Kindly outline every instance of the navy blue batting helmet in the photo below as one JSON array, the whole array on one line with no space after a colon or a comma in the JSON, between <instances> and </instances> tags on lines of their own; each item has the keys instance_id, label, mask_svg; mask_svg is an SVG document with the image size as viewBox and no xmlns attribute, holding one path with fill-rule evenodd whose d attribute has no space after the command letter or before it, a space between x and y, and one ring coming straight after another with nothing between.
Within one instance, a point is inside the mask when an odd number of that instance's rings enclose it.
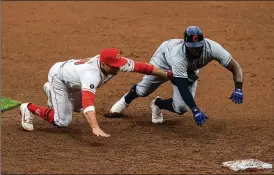
<instances>
[{"instance_id":1,"label":"navy blue batting helmet","mask_svg":"<svg viewBox=\"0 0 274 175\"><path fill-rule=\"evenodd\" d=\"M195 47L193 48L197 47L201 47L204 46L204 40L203 33L199 27L195 26L191 26L187 27L187 28L184 33L184 37L185 45L188 47L193 47L191 48Z\"/></svg>"}]
</instances>

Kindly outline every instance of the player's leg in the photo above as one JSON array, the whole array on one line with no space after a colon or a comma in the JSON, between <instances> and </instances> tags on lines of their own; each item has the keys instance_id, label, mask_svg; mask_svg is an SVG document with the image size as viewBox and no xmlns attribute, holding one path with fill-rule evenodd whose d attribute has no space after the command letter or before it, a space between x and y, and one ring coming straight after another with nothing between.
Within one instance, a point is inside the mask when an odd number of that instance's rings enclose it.
<instances>
[{"instance_id":1,"label":"player's leg","mask_svg":"<svg viewBox=\"0 0 274 175\"><path fill-rule=\"evenodd\" d=\"M149 95L157 89L160 85L166 81L158 77L149 75L145 75L142 80L142 81L137 84L134 85L130 90L130 91L123 95L122 98L113 105L110 111L110 113L122 113L122 111L126 109L132 102L134 100L138 98L139 97L145 97ZM160 45L152 57L150 61L150 64L155 65L153 66L159 67L156 63L158 59L160 60L163 56L162 51L167 43L167 40Z\"/></svg>"},{"instance_id":2,"label":"player's leg","mask_svg":"<svg viewBox=\"0 0 274 175\"><path fill-rule=\"evenodd\" d=\"M128 93L124 94L122 98L113 105L110 111L112 113L122 113L122 111L132 103L132 101L139 97L145 97L149 95L157 89L160 85L166 81L158 77L150 75L145 75L142 79L142 81L132 87Z\"/></svg>"},{"instance_id":3,"label":"player's leg","mask_svg":"<svg viewBox=\"0 0 274 175\"><path fill-rule=\"evenodd\" d=\"M50 89L49 82L46 82L43 87L43 90L44 92L47 96L47 103L48 107L53 108L51 94Z\"/></svg>"},{"instance_id":4,"label":"player's leg","mask_svg":"<svg viewBox=\"0 0 274 175\"><path fill-rule=\"evenodd\" d=\"M82 100L81 91L77 92L70 92L69 94L69 98L72 104L74 112L81 112L82 110ZM46 94L48 99L47 102L48 107L53 108L52 100L51 95L50 87L49 82L46 82L43 87L43 90L45 94Z\"/></svg>"},{"instance_id":5,"label":"player's leg","mask_svg":"<svg viewBox=\"0 0 274 175\"><path fill-rule=\"evenodd\" d=\"M33 116L32 114L36 115L42 118L52 124L56 125L60 127L68 126L72 119L72 106L70 102L66 86L63 83L58 77L55 73L55 71L54 67L50 70L49 77L48 76L49 82L49 87L51 94L51 99L53 107L53 109L48 107L41 107L37 105L30 103L24 103L20 106L20 110L22 117L22 127L26 130L31 131L35 130L33 128Z\"/></svg>"},{"instance_id":6,"label":"player's leg","mask_svg":"<svg viewBox=\"0 0 274 175\"><path fill-rule=\"evenodd\" d=\"M53 124L54 120L54 109L47 107L41 107L32 103L24 103L22 104L21 104L20 108L21 118L22 116L21 124L24 129L28 131L32 131L34 130L33 123L33 115L35 115L39 116L50 123Z\"/></svg>"},{"instance_id":7,"label":"player's leg","mask_svg":"<svg viewBox=\"0 0 274 175\"><path fill-rule=\"evenodd\" d=\"M69 93L69 96L73 109L74 112L78 112L78 113L82 111L83 110L82 105L82 92L80 91L76 91L78 92L73 92Z\"/></svg>"},{"instance_id":8,"label":"player's leg","mask_svg":"<svg viewBox=\"0 0 274 175\"><path fill-rule=\"evenodd\" d=\"M22 117L22 125L24 129L30 131L34 130L32 120L33 122L33 118L32 114L33 114L40 117L49 122L49 123L59 127L66 127L71 122L72 118L72 107L71 103L69 99L68 93L65 86L61 84L63 82L58 82L58 79L56 82L56 77L53 77L53 81L48 83L50 83L50 88L53 107L53 108L39 106L32 103L24 103L20 106Z\"/></svg>"},{"instance_id":9,"label":"player's leg","mask_svg":"<svg viewBox=\"0 0 274 175\"><path fill-rule=\"evenodd\" d=\"M158 97L151 102L154 103L155 109L158 114L153 116L152 117L152 122L155 123L163 123L164 119L162 114L161 113L161 109L168 110L168 111L176 113L182 115L190 109L188 107L182 98L178 89L177 86L173 85L173 98L166 99L162 99L159 97ZM195 96L198 80L191 85L189 85L189 89L194 99L195 97ZM152 112L153 114L153 111Z\"/></svg>"},{"instance_id":10,"label":"player's leg","mask_svg":"<svg viewBox=\"0 0 274 175\"><path fill-rule=\"evenodd\" d=\"M71 122L72 118L72 106L69 99L68 94L65 88L61 89L60 90L60 86L58 87L50 85L51 95L53 104L53 108L39 106L32 103L24 103L20 106L22 117L22 127L26 130L31 131L35 130L33 128L33 114L40 117L49 122L49 123L59 127L66 127Z\"/></svg>"}]
</instances>

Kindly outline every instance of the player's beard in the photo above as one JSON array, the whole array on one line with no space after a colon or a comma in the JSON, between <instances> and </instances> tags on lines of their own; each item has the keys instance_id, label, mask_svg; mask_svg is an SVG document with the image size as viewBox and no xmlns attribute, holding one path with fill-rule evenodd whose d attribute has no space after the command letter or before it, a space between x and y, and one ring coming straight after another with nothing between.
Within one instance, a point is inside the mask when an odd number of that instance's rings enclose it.
<instances>
[{"instance_id":1,"label":"player's beard","mask_svg":"<svg viewBox=\"0 0 274 175\"><path fill-rule=\"evenodd\" d=\"M203 51L203 47L199 47L201 48L192 48L194 49L190 48L187 48L186 51L187 55L191 57L193 59L199 59L201 56Z\"/></svg>"},{"instance_id":2,"label":"player's beard","mask_svg":"<svg viewBox=\"0 0 274 175\"><path fill-rule=\"evenodd\" d=\"M108 73L112 75L117 75L117 74L119 70L119 68L112 68L110 72Z\"/></svg>"},{"instance_id":3,"label":"player's beard","mask_svg":"<svg viewBox=\"0 0 274 175\"><path fill-rule=\"evenodd\" d=\"M112 72L109 74L113 75L117 75L117 72Z\"/></svg>"},{"instance_id":4,"label":"player's beard","mask_svg":"<svg viewBox=\"0 0 274 175\"><path fill-rule=\"evenodd\" d=\"M106 77L108 74L113 75L117 75L117 73L119 70L119 68L113 67L109 65L101 65L101 70Z\"/></svg>"}]
</instances>

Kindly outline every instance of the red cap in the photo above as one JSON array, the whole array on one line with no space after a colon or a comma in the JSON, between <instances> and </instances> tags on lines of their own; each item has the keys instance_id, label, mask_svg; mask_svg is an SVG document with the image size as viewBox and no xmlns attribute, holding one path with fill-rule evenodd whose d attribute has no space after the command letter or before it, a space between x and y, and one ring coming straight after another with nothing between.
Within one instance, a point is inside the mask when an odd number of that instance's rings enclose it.
<instances>
[{"instance_id":1,"label":"red cap","mask_svg":"<svg viewBox=\"0 0 274 175\"><path fill-rule=\"evenodd\" d=\"M128 61L124 58L120 56L120 51L118 49L114 48L106 48L102 50L100 54L100 60L101 62L109 65L113 67L119 67L124 66L127 62Z\"/></svg>"}]
</instances>

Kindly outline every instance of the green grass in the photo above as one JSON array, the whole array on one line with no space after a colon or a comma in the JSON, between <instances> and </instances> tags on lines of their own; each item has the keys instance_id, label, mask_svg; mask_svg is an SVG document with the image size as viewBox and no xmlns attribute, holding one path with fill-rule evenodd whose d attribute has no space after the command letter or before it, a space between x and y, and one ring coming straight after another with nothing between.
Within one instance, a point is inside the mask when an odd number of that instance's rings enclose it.
<instances>
[{"instance_id":1,"label":"green grass","mask_svg":"<svg viewBox=\"0 0 274 175\"><path fill-rule=\"evenodd\" d=\"M6 111L16 107L20 105L21 103L17 101L12 100L4 97L1 97L1 112L4 111Z\"/></svg>"}]
</instances>

